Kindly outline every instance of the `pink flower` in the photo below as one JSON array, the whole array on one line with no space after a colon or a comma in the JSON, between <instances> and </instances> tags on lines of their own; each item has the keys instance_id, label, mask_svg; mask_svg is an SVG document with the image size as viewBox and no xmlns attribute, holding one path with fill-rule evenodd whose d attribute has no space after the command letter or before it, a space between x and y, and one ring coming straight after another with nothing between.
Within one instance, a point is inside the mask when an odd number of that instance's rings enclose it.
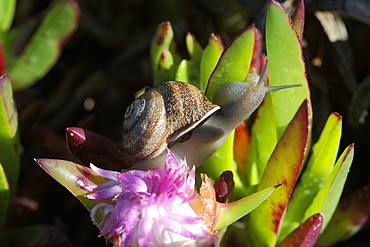
<instances>
[{"instance_id":1,"label":"pink flower","mask_svg":"<svg viewBox=\"0 0 370 247\"><path fill-rule=\"evenodd\" d=\"M185 161L178 162L168 149L167 159L164 166L147 171L131 170L122 173L100 169L91 165L92 170L99 175L110 180L100 185L87 187L92 193L85 197L92 199L101 199L112 198L111 203L99 203L91 210L91 217L95 225L99 227L101 235L113 242L115 246L217 246L217 237L213 232L214 218L209 212L216 212L212 204L216 205L215 200L202 200L194 190L195 182L195 167L190 171Z\"/></svg>"}]
</instances>

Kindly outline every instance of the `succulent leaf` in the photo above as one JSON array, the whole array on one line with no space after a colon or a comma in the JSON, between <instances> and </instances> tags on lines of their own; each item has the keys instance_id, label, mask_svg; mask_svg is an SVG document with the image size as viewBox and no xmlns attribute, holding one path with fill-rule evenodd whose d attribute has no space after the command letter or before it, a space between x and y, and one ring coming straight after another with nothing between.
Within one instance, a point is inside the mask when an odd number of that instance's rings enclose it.
<instances>
[{"instance_id":1,"label":"succulent leaf","mask_svg":"<svg viewBox=\"0 0 370 247\"><path fill-rule=\"evenodd\" d=\"M281 220L303 164L309 138L309 131L310 125L308 109L308 102L304 101L301 105L295 116L289 124L275 148L267 164L257 190L261 190L277 184L282 184L268 199L252 212L248 216L248 234L252 242L258 246L272 246L276 244Z\"/></svg>"},{"instance_id":2,"label":"succulent leaf","mask_svg":"<svg viewBox=\"0 0 370 247\"><path fill-rule=\"evenodd\" d=\"M51 68L55 64L61 53L62 48L76 29L78 24L80 13L77 3L73 0L63 1L59 1L52 7L31 39L24 49L23 53L7 66L7 73L12 80L14 90L24 89L33 85L38 80L42 78Z\"/></svg>"}]
</instances>

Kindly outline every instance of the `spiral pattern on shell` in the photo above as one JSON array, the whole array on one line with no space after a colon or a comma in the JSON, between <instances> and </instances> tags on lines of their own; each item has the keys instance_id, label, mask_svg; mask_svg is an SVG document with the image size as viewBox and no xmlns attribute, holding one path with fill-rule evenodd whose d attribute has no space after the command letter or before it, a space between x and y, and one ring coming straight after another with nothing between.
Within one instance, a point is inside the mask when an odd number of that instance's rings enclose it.
<instances>
[{"instance_id":1,"label":"spiral pattern on shell","mask_svg":"<svg viewBox=\"0 0 370 247\"><path fill-rule=\"evenodd\" d=\"M127 108L123 123L123 145L131 155L140 160L155 158L166 150L168 143L173 142L196 127L221 107L212 104L200 90L190 84L174 81L160 84L148 91L138 98Z\"/></svg>"}]
</instances>

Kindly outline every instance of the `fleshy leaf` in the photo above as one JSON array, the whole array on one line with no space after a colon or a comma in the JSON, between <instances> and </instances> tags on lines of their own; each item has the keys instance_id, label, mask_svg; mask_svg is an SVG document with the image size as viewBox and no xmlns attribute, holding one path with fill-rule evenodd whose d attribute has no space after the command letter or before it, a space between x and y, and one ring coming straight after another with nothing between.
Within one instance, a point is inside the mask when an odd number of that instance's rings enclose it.
<instances>
[{"instance_id":1,"label":"fleshy leaf","mask_svg":"<svg viewBox=\"0 0 370 247\"><path fill-rule=\"evenodd\" d=\"M173 80L174 72L175 67L173 66L174 62L174 59L172 54L169 49L164 49L162 52L158 62L157 75L156 73L157 82L159 83L167 81Z\"/></svg>"},{"instance_id":2,"label":"fleshy leaf","mask_svg":"<svg viewBox=\"0 0 370 247\"><path fill-rule=\"evenodd\" d=\"M186 82L190 83L189 72L190 67L189 65L189 61L183 59L180 63L177 69L176 74L175 80L178 81ZM197 86L196 84L195 86Z\"/></svg>"},{"instance_id":3,"label":"fleshy leaf","mask_svg":"<svg viewBox=\"0 0 370 247\"><path fill-rule=\"evenodd\" d=\"M26 46L23 52L14 62L15 63L8 64L7 72L12 81L14 90L19 90L29 87L34 83L45 75L56 62L60 55L62 48L74 31L76 30L80 13L77 3L73 0L69 0L67 1L58 1L51 9L43 20L40 26Z\"/></svg>"},{"instance_id":4,"label":"fleshy leaf","mask_svg":"<svg viewBox=\"0 0 370 247\"><path fill-rule=\"evenodd\" d=\"M350 144L345 150L338 160L330 174L326 180L323 187L320 190L314 199L312 203L305 213L305 219L314 214L319 212L323 213L325 220L323 226L323 230L325 229L331 218L336 208L340 198L353 158L354 149L354 145Z\"/></svg>"},{"instance_id":5,"label":"fleshy leaf","mask_svg":"<svg viewBox=\"0 0 370 247\"><path fill-rule=\"evenodd\" d=\"M229 151L233 149L234 131L227 137L227 138L223 144L218 149L204 164L197 169L197 171L204 173L209 177L215 181L222 173L223 172L227 170L233 171L233 161L234 163L233 153Z\"/></svg>"},{"instance_id":6,"label":"fleshy leaf","mask_svg":"<svg viewBox=\"0 0 370 247\"><path fill-rule=\"evenodd\" d=\"M323 232L320 236L318 242L319 246L329 246L333 245L337 242L345 240L357 233L368 221L370 214L370 182L368 184L341 200L331 220Z\"/></svg>"},{"instance_id":7,"label":"fleshy leaf","mask_svg":"<svg viewBox=\"0 0 370 247\"><path fill-rule=\"evenodd\" d=\"M157 28L156 33L152 41L151 46L151 56L153 68L153 72L156 71L156 70L158 66L158 62L163 50L168 49L172 41L173 37L173 30L171 25L170 22L162 22Z\"/></svg>"},{"instance_id":8,"label":"fleshy leaf","mask_svg":"<svg viewBox=\"0 0 370 247\"><path fill-rule=\"evenodd\" d=\"M73 155L78 158L81 162L87 165L91 163L101 168L106 169L120 171L120 170L129 168L136 163L136 159L129 155L123 147L107 138L91 131L76 127L66 128L66 135L67 143L68 147Z\"/></svg>"},{"instance_id":9,"label":"fleshy leaf","mask_svg":"<svg viewBox=\"0 0 370 247\"><path fill-rule=\"evenodd\" d=\"M294 227L294 222L300 223L304 221L303 217L307 209L329 175L335 163L337 156L340 142L342 125L342 119L340 115L336 113L332 113L328 119L320 137L317 143L313 146L311 155L304 172L299 182L294 190L292 197L289 203L284 221L284 225L282 229L280 237L284 238Z\"/></svg>"},{"instance_id":10,"label":"fleshy leaf","mask_svg":"<svg viewBox=\"0 0 370 247\"><path fill-rule=\"evenodd\" d=\"M200 45L196 39L195 36L190 33L187 33L186 38L186 44L187 50L189 54L190 58L190 60L194 62L197 61L196 64L198 65L197 68L199 68L201 53L202 53L202 49Z\"/></svg>"},{"instance_id":11,"label":"fleshy leaf","mask_svg":"<svg viewBox=\"0 0 370 247\"><path fill-rule=\"evenodd\" d=\"M286 127L293 117L302 102L306 99L310 99L305 67L301 45L289 16L281 5L275 1L271 0L268 6L266 25L266 47L269 60L268 70L269 76L269 85L272 86L298 84L302 84L302 87L297 87L286 90L280 90L272 92L272 100L276 114L277 132L279 138L284 131ZM310 100L309 107L311 108ZM311 116L311 111L308 112Z\"/></svg>"},{"instance_id":12,"label":"fleshy leaf","mask_svg":"<svg viewBox=\"0 0 370 247\"><path fill-rule=\"evenodd\" d=\"M322 228L323 222L323 215L319 213L310 217L297 228L286 237L282 242L277 245L277 247L310 247L314 246L320 234Z\"/></svg>"},{"instance_id":13,"label":"fleshy leaf","mask_svg":"<svg viewBox=\"0 0 370 247\"><path fill-rule=\"evenodd\" d=\"M252 127L252 131L251 150L250 159L248 165L247 179L247 183L249 186L253 185L258 184L260 180L267 163L273 151L278 140L276 130L276 119L271 100L271 95L269 92L265 97L265 98L258 110L256 119Z\"/></svg>"},{"instance_id":14,"label":"fleshy leaf","mask_svg":"<svg viewBox=\"0 0 370 247\"><path fill-rule=\"evenodd\" d=\"M69 161L53 159L36 159L36 161L46 172L67 189L90 211L94 206L105 200L93 200L87 199L84 195L91 193L84 187L89 186L97 185L107 181L107 179L100 176L95 173L89 168Z\"/></svg>"},{"instance_id":15,"label":"fleshy leaf","mask_svg":"<svg viewBox=\"0 0 370 247\"><path fill-rule=\"evenodd\" d=\"M221 43L217 37L213 34L211 34L207 45L204 50L202 54L200 66L200 74L201 86L200 90L204 93L208 83L208 82L213 70L214 70L223 51L223 47Z\"/></svg>"},{"instance_id":16,"label":"fleshy leaf","mask_svg":"<svg viewBox=\"0 0 370 247\"><path fill-rule=\"evenodd\" d=\"M10 190L6 175L6 174L0 162L0 202L1 200L0 207L0 231L3 227L5 222L7 211L9 205L10 195Z\"/></svg>"},{"instance_id":17,"label":"fleshy leaf","mask_svg":"<svg viewBox=\"0 0 370 247\"><path fill-rule=\"evenodd\" d=\"M238 166L238 170L240 174L244 177L248 176L247 175L247 164L250 146L250 138L248 130L246 125L243 121L235 130L234 143L234 158Z\"/></svg>"},{"instance_id":18,"label":"fleshy leaf","mask_svg":"<svg viewBox=\"0 0 370 247\"><path fill-rule=\"evenodd\" d=\"M186 46L190 57L188 72L189 80L188 82L200 89L202 91L200 79L200 67L203 49L202 51L202 48L196 39L194 35L188 33L186 37Z\"/></svg>"},{"instance_id":19,"label":"fleshy leaf","mask_svg":"<svg viewBox=\"0 0 370 247\"><path fill-rule=\"evenodd\" d=\"M164 49L166 50L163 50L159 59L158 65L158 69L160 70L169 71L173 63L173 58L171 52L170 53L169 49Z\"/></svg>"},{"instance_id":20,"label":"fleshy leaf","mask_svg":"<svg viewBox=\"0 0 370 247\"><path fill-rule=\"evenodd\" d=\"M248 74L253 52L254 46L255 37L254 24L241 32L234 38L228 46L223 52L220 58L216 67L212 73L209 80L206 91L206 96L212 101L213 96L216 91L218 87L226 83L237 81L245 82Z\"/></svg>"},{"instance_id":21,"label":"fleshy leaf","mask_svg":"<svg viewBox=\"0 0 370 247\"><path fill-rule=\"evenodd\" d=\"M20 145L18 133L18 115L13 98L12 86L8 76L5 75L0 77L0 141L0 162L2 165L8 180L11 193L13 196L17 185L19 170L20 156L19 158L21 146Z\"/></svg>"},{"instance_id":22,"label":"fleshy leaf","mask_svg":"<svg viewBox=\"0 0 370 247\"><path fill-rule=\"evenodd\" d=\"M241 198L244 193L244 187L236 171L236 167L234 163L233 150L234 135L234 131L232 131L223 144L214 152L212 156L205 161L204 164L197 169L197 172L201 172L207 174L214 182L224 171L229 170L233 172L235 185L235 192L236 198Z\"/></svg>"},{"instance_id":23,"label":"fleshy leaf","mask_svg":"<svg viewBox=\"0 0 370 247\"><path fill-rule=\"evenodd\" d=\"M207 86L206 94L209 99L212 99L214 94L218 87L226 83L236 81L245 81L248 73L250 64L252 57L254 45L254 25L245 29L234 38L234 39L224 51L221 56L216 67L212 73ZM232 132L221 147L208 159L202 167L202 170L208 175L215 180L223 171L230 170L234 172L235 188L236 197L238 198L242 197L245 190L235 170L233 154L233 144L234 132Z\"/></svg>"},{"instance_id":24,"label":"fleshy leaf","mask_svg":"<svg viewBox=\"0 0 370 247\"><path fill-rule=\"evenodd\" d=\"M217 203L218 216L218 220L214 230L216 231L224 228L246 215L256 208L270 196L275 190L278 186L273 186L260 191L255 193L249 196L234 202L230 203Z\"/></svg>"},{"instance_id":25,"label":"fleshy leaf","mask_svg":"<svg viewBox=\"0 0 370 247\"><path fill-rule=\"evenodd\" d=\"M298 35L300 40L302 40L304 28L305 18L305 11L304 2L303 0L299 0L295 8L295 10L292 17L292 21L295 29Z\"/></svg>"},{"instance_id":26,"label":"fleshy leaf","mask_svg":"<svg viewBox=\"0 0 370 247\"><path fill-rule=\"evenodd\" d=\"M279 184L283 184L271 196L256 209L248 215L248 233L251 241L257 246L271 246L275 245L281 219L293 189L304 160L306 149L308 144L310 123L309 118L307 101L304 101L283 134L275 148L267 164L258 187L258 191Z\"/></svg>"},{"instance_id":27,"label":"fleshy leaf","mask_svg":"<svg viewBox=\"0 0 370 247\"><path fill-rule=\"evenodd\" d=\"M159 78L159 71L163 69L163 62L164 58L168 58L170 53L169 49L172 42L174 33L170 22L162 22L157 28L156 33L151 43L151 48L150 46L151 54L152 70L154 83L155 85L161 82L163 82L161 78ZM171 54L171 59L173 59L172 56ZM159 64L162 63L162 65Z\"/></svg>"},{"instance_id":28,"label":"fleshy leaf","mask_svg":"<svg viewBox=\"0 0 370 247\"><path fill-rule=\"evenodd\" d=\"M234 201L234 190L235 184L233 178L233 173L230 171L224 171L217 179L214 184L214 188L216 193L216 198L217 202L224 203L230 202Z\"/></svg>"},{"instance_id":29,"label":"fleshy leaf","mask_svg":"<svg viewBox=\"0 0 370 247\"><path fill-rule=\"evenodd\" d=\"M0 40L0 76L1 76L5 73L6 65L6 61L5 57L4 48L2 44L1 39Z\"/></svg>"},{"instance_id":30,"label":"fleshy leaf","mask_svg":"<svg viewBox=\"0 0 370 247\"><path fill-rule=\"evenodd\" d=\"M256 69L257 74L260 74L265 63L265 57L262 52L263 37L262 36L261 32L257 29L256 28L254 29L255 33L255 42L253 52L252 59L249 71L249 73L253 73L253 69ZM267 77L263 79L266 81Z\"/></svg>"},{"instance_id":31,"label":"fleshy leaf","mask_svg":"<svg viewBox=\"0 0 370 247\"><path fill-rule=\"evenodd\" d=\"M4 37L4 35L9 29L10 28L13 21L16 5L16 0L0 0L0 42Z\"/></svg>"}]
</instances>

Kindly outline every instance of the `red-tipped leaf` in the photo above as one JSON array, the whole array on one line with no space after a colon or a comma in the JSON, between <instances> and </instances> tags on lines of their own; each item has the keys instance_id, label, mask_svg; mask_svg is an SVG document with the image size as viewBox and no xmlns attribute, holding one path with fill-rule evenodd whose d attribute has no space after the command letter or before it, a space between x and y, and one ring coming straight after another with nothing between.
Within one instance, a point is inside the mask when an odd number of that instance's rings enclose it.
<instances>
[{"instance_id":1,"label":"red-tipped leaf","mask_svg":"<svg viewBox=\"0 0 370 247\"><path fill-rule=\"evenodd\" d=\"M218 87L226 83L237 81L245 82L249 71L250 65L252 58L255 40L255 26L251 25L239 33L230 43L225 49L222 54L217 64L210 77L206 90L206 94L209 99L212 100L215 92L217 91Z\"/></svg>"},{"instance_id":2,"label":"red-tipped leaf","mask_svg":"<svg viewBox=\"0 0 370 247\"><path fill-rule=\"evenodd\" d=\"M0 76L1 76L5 73L6 63L4 51L3 46L1 40L0 41Z\"/></svg>"},{"instance_id":3,"label":"red-tipped leaf","mask_svg":"<svg viewBox=\"0 0 370 247\"><path fill-rule=\"evenodd\" d=\"M129 168L136 163L135 159L127 153L125 149L121 146L105 137L91 131L76 127L66 128L66 136L68 147L74 156L78 158L81 162L87 165L91 163L101 168L120 171L120 170Z\"/></svg>"},{"instance_id":4,"label":"red-tipped leaf","mask_svg":"<svg viewBox=\"0 0 370 247\"><path fill-rule=\"evenodd\" d=\"M277 184L282 184L271 196L249 215L248 224L248 233L251 240L256 246L273 246L276 242L279 228L282 217L294 187L303 163L309 138L309 127L310 125L307 100L305 100L299 108L296 114L286 129L275 148L267 164L259 185L257 191L259 191Z\"/></svg>"},{"instance_id":5,"label":"red-tipped leaf","mask_svg":"<svg viewBox=\"0 0 370 247\"><path fill-rule=\"evenodd\" d=\"M278 247L310 247L314 246L319 236L322 228L322 224L324 219L322 214L321 213L317 213L309 218L305 221L297 228L292 232L279 244L278 243Z\"/></svg>"},{"instance_id":6,"label":"red-tipped leaf","mask_svg":"<svg viewBox=\"0 0 370 247\"><path fill-rule=\"evenodd\" d=\"M305 18L305 11L304 2L303 0L299 0L295 8L295 10L293 14L292 19L293 24L298 36L299 36L300 40L302 40L304 28Z\"/></svg>"},{"instance_id":7,"label":"red-tipped leaf","mask_svg":"<svg viewBox=\"0 0 370 247\"><path fill-rule=\"evenodd\" d=\"M35 159L36 162L52 177L67 189L89 210L90 210L97 204L105 200L91 200L86 198L85 195L92 193L85 187L90 186L98 185L107 181L107 179L100 176L95 173L89 168L69 161L53 159Z\"/></svg>"}]
</instances>

